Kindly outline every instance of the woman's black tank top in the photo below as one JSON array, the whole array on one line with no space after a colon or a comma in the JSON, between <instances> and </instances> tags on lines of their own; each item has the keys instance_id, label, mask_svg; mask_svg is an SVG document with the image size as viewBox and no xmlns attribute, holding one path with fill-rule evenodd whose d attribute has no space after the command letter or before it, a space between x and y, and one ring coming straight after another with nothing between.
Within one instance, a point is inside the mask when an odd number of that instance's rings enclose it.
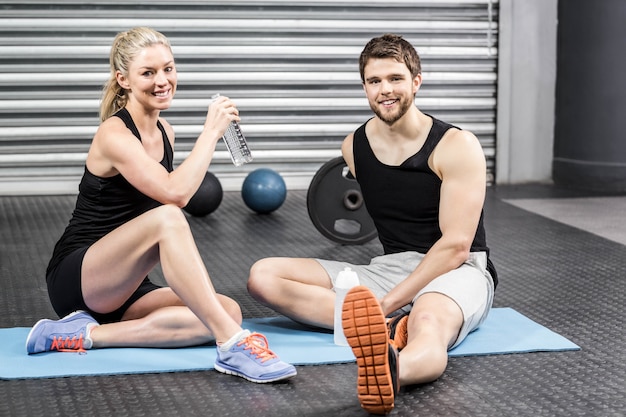
<instances>
[{"instance_id":1,"label":"woman's black tank top","mask_svg":"<svg viewBox=\"0 0 626 417\"><path fill-rule=\"evenodd\" d=\"M47 271L51 271L66 256L78 248L89 246L114 229L143 213L162 204L136 190L121 174L105 178L94 175L85 166L84 173L79 185L79 193L77 198L76 205L69 223L60 239L55 246ZM170 173L173 169L173 150L161 122L156 123L162 134L164 150L164 156L161 163ZM124 108L120 110L114 115L123 120L127 128L141 141L139 132L128 111Z\"/></svg>"}]
</instances>

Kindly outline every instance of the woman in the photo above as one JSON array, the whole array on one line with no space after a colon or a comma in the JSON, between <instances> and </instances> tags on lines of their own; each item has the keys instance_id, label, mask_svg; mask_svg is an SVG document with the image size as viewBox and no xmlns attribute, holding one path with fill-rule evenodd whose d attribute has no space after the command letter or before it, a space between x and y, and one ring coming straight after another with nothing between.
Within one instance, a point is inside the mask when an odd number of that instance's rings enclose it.
<instances>
[{"instance_id":1,"label":"woman","mask_svg":"<svg viewBox=\"0 0 626 417\"><path fill-rule=\"evenodd\" d=\"M118 34L113 43L110 56L111 76L104 89L100 113L102 122L94 137L88 153L75 209L68 226L55 247L46 276L51 303L61 319L57 321L44 319L35 324L27 339L27 353L113 347L177 347L201 344L215 340L218 352L215 367L218 371L243 377L254 382L272 382L297 375L294 367L281 361L269 348L264 336L241 328L242 315L239 305L233 300L215 292L182 210L199 187L211 161L217 143L230 123L239 120L237 107L226 97L220 97L209 106L203 129L188 157L174 170L172 164L175 132L159 112L170 107L177 85L177 73L169 41L163 34L142 26ZM159 262L168 286L161 288L151 283L146 276Z\"/></svg>"}]
</instances>

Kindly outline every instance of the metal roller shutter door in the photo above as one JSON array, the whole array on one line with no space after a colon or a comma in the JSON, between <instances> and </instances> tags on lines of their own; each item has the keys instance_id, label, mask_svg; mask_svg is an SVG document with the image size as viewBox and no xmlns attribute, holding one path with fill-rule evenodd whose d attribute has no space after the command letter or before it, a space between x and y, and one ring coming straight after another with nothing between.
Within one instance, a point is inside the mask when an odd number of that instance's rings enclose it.
<instances>
[{"instance_id":1,"label":"metal roller shutter door","mask_svg":"<svg viewBox=\"0 0 626 417\"><path fill-rule=\"evenodd\" d=\"M235 169L221 142L210 170L218 176L226 189L237 190L248 171L264 165L281 171L291 189L306 189L313 174L325 162L338 155L342 138L371 115L360 84L357 59L366 41L387 31L401 34L415 45L423 60L424 82L416 101L422 110L473 132L479 137L487 156L490 181L495 171L496 91L498 1L254 1L232 0L228 2L182 0L178 1L67 1L45 2L23 0L2 2L0 25L0 194L42 194L75 193L89 142L98 125L98 110L101 88L108 75L109 45L117 32L139 25L150 26L166 34L171 39L179 73L179 88L172 108L163 113L177 131L176 163L182 161L200 130L211 94L219 92L235 99L242 113L242 128L253 151L255 162Z\"/></svg>"}]
</instances>

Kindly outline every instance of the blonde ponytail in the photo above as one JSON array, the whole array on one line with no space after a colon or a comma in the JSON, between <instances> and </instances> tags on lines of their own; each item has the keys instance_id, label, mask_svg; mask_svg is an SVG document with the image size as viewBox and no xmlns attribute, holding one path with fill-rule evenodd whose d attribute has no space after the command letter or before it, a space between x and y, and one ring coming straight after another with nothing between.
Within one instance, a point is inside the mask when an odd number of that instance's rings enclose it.
<instances>
[{"instance_id":1,"label":"blonde ponytail","mask_svg":"<svg viewBox=\"0 0 626 417\"><path fill-rule=\"evenodd\" d=\"M113 42L110 54L110 73L108 81L104 85L100 107L100 118L102 122L127 105L128 97L127 91L118 84L116 75L118 71L127 77L129 65L142 50L153 45L158 44L164 45L171 49L170 41L161 33L147 27L137 27L130 30L118 33Z\"/></svg>"}]
</instances>

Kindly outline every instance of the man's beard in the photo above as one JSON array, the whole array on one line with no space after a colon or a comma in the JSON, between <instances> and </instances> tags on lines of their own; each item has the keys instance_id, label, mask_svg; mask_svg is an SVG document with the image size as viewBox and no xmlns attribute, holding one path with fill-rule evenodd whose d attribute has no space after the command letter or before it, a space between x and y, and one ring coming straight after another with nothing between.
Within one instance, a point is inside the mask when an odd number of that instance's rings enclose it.
<instances>
[{"instance_id":1,"label":"man's beard","mask_svg":"<svg viewBox=\"0 0 626 417\"><path fill-rule=\"evenodd\" d=\"M384 113L380 110L378 102L374 103L375 104L370 103L370 107L377 117L390 126L403 117L414 103L413 99L408 99L405 97L400 97L399 100L399 107L395 111L391 112L384 112Z\"/></svg>"}]
</instances>

